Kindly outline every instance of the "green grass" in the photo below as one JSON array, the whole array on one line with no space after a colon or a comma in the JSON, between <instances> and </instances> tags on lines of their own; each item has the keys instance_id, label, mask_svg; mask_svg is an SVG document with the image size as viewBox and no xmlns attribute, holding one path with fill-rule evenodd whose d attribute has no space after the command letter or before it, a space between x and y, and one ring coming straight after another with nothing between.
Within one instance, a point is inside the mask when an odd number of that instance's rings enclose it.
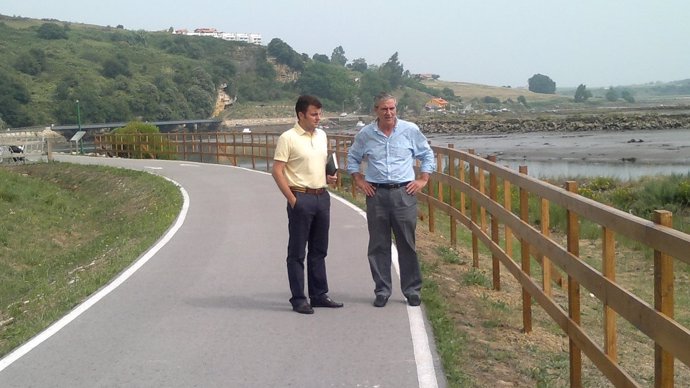
<instances>
[{"instance_id":1,"label":"green grass","mask_svg":"<svg viewBox=\"0 0 690 388\"><path fill-rule=\"evenodd\" d=\"M491 288L491 280L480 270L476 268L472 268L464 274L462 280L464 284L469 286L474 285L482 286L486 288Z\"/></svg>"},{"instance_id":2,"label":"green grass","mask_svg":"<svg viewBox=\"0 0 690 388\"><path fill-rule=\"evenodd\" d=\"M456 251L449 247L441 246L435 248L437 253L444 262L451 264L466 264L460 257Z\"/></svg>"},{"instance_id":3,"label":"green grass","mask_svg":"<svg viewBox=\"0 0 690 388\"><path fill-rule=\"evenodd\" d=\"M465 334L457 328L449 312L449 306L441 294L437 283L428 275L435 270L420 259L425 279L422 290L426 313L434 334L437 350L440 356L447 381L449 387L471 387L476 385L472 380L462 369L462 365L468 361L467 348L469 342Z\"/></svg>"},{"instance_id":4,"label":"green grass","mask_svg":"<svg viewBox=\"0 0 690 388\"><path fill-rule=\"evenodd\" d=\"M180 210L182 197L175 185L162 178L146 173L114 168L53 163L18 166L0 169L0 211L5 217L0 218L0 335L0 356L9 352L54 322L119 273L155 242L173 222Z\"/></svg>"}]
</instances>

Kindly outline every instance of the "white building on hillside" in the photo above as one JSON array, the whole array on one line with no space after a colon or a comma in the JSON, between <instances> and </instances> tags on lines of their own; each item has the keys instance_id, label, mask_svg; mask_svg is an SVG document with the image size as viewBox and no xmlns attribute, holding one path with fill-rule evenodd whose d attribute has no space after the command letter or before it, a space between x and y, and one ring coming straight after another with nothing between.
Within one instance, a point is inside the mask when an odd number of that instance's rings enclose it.
<instances>
[{"instance_id":1,"label":"white building on hillside","mask_svg":"<svg viewBox=\"0 0 690 388\"><path fill-rule=\"evenodd\" d=\"M193 36L207 36L226 40L243 42L260 45L262 44L262 36L258 33L236 33L220 32L213 28L196 28L193 33L185 29L179 29L174 31L174 34Z\"/></svg>"}]
</instances>

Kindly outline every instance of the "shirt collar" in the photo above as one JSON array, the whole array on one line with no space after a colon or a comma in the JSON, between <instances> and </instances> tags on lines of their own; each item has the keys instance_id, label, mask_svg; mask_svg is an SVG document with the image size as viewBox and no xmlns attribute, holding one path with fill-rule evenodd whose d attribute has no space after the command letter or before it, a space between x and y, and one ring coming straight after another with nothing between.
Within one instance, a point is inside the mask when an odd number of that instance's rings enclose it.
<instances>
[{"instance_id":1,"label":"shirt collar","mask_svg":"<svg viewBox=\"0 0 690 388\"><path fill-rule=\"evenodd\" d=\"M398 129L399 120L396 115L395 122L395 124L393 128L392 127L391 135L396 132L397 127ZM383 134L383 131L380 129L379 124L379 120L378 118L374 120L375 126L375 130Z\"/></svg>"},{"instance_id":2,"label":"shirt collar","mask_svg":"<svg viewBox=\"0 0 690 388\"><path fill-rule=\"evenodd\" d=\"M299 123L295 123L294 127L293 128L300 136L303 135L308 134L306 135L310 134L300 126Z\"/></svg>"}]
</instances>

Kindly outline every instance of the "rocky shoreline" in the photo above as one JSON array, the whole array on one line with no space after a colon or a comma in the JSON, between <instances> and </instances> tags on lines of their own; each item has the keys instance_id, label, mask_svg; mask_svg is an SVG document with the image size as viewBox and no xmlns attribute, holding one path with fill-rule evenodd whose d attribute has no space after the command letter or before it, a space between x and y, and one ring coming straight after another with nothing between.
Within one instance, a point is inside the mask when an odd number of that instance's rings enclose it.
<instances>
[{"instance_id":1,"label":"rocky shoreline","mask_svg":"<svg viewBox=\"0 0 690 388\"><path fill-rule=\"evenodd\" d=\"M482 134L505 133L540 132L550 132L621 131L668 129L690 129L690 114L675 114L671 115L649 114L603 114L599 115L550 116L521 118L512 117L507 118L495 117L462 117L420 118L417 122L423 132L433 134Z\"/></svg>"}]
</instances>

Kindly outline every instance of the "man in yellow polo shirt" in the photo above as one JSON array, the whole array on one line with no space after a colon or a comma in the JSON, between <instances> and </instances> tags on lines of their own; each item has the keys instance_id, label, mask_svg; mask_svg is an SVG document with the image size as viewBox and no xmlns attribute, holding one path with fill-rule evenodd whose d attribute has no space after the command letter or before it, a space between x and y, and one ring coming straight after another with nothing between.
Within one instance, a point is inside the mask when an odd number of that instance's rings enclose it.
<instances>
[{"instance_id":1,"label":"man in yellow polo shirt","mask_svg":"<svg viewBox=\"0 0 690 388\"><path fill-rule=\"evenodd\" d=\"M313 307L327 307L334 308L343 307L342 303L333 301L328 295L328 286L325 261L328 248L330 217L330 195L326 189L327 183L336 183L337 175L327 176L325 170L328 152L327 136L324 131L316 127L321 119L322 104L316 97L304 95L298 98L295 109L298 120L294 127L281 134L276 145L272 174L278 187L287 200L288 227L289 235L287 259L287 271L292 296L290 300L293 311L303 314L313 314ZM305 255L307 263L307 282L309 302L304 293L304 267Z\"/></svg>"}]
</instances>

